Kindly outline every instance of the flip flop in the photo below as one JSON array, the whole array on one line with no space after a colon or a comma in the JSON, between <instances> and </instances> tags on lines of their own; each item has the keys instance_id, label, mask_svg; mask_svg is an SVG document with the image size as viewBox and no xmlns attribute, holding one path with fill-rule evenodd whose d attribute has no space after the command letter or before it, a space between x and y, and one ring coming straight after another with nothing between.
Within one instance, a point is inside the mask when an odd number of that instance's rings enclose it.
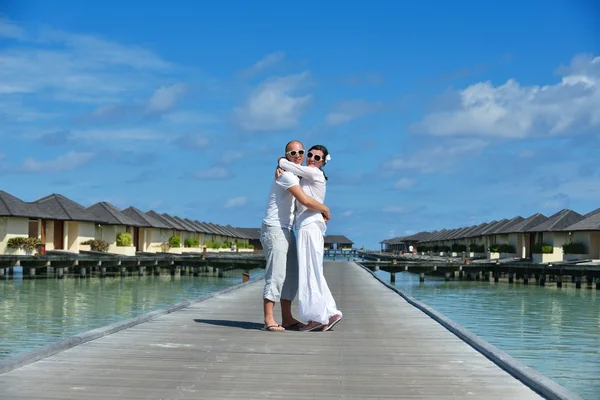
<instances>
[{"instance_id":1,"label":"flip flop","mask_svg":"<svg viewBox=\"0 0 600 400\"><path fill-rule=\"evenodd\" d=\"M285 330L298 331L299 331L301 327L307 326L301 322L296 322L296 323L289 325L286 326L282 325L282 326Z\"/></svg>"},{"instance_id":2,"label":"flip flop","mask_svg":"<svg viewBox=\"0 0 600 400\"><path fill-rule=\"evenodd\" d=\"M324 324L318 324L309 329L300 329L301 331L308 332L318 331L322 329L322 328L327 325Z\"/></svg>"},{"instance_id":3,"label":"flip flop","mask_svg":"<svg viewBox=\"0 0 600 400\"><path fill-rule=\"evenodd\" d=\"M285 328L282 330L272 329L275 328L281 327L284 328L280 325L271 325L269 326L265 326L261 329L264 331L273 332L285 332Z\"/></svg>"},{"instance_id":4,"label":"flip flop","mask_svg":"<svg viewBox=\"0 0 600 400\"><path fill-rule=\"evenodd\" d=\"M325 327L323 330L324 331L328 331L332 329L337 323L341 321L342 317L338 317L338 318L326 326ZM336 316L338 316L337 314Z\"/></svg>"}]
</instances>

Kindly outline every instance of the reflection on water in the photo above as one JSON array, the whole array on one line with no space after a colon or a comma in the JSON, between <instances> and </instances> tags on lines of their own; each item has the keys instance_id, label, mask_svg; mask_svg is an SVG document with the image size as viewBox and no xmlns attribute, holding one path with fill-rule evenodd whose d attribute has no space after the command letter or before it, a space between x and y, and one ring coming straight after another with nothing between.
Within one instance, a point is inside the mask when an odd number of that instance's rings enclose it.
<instances>
[{"instance_id":1,"label":"reflection on water","mask_svg":"<svg viewBox=\"0 0 600 400\"><path fill-rule=\"evenodd\" d=\"M419 283L418 275L403 272L396 274L396 287L435 309L495 346L586 399L600 399L600 293L594 289L575 289L573 284L562 288L549 284L545 287L529 285L471 281L449 281L427 277L425 283ZM375 273L388 283L390 278L389 273L380 270Z\"/></svg>"},{"instance_id":2,"label":"reflection on water","mask_svg":"<svg viewBox=\"0 0 600 400\"><path fill-rule=\"evenodd\" d=\"M196 298L225 288L241 282L242 270L224 271L224 278L218 278L210 272L197 277L190 276L150 275L142 277L79 278L24 280L17 275L14 280L0 281L0 358L14 355L92 329L104 326L151 311L167 308L176 303ZM264 275L264 270L257 269L250 271L251 279Z\"/></svg>"}]
</instances>

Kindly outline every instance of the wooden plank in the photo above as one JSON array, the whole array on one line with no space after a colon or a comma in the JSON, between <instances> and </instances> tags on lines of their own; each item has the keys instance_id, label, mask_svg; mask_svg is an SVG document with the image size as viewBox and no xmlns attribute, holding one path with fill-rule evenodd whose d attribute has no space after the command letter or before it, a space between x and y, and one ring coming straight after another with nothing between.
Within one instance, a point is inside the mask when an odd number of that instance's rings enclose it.
<instances>
[{"instance_id":1,"label":"wooden plank","mask_svg":"<svg viewBox=\"0 0 600 400\"><path fill-rule=\"evenodd\" d=\"M89 342L0 376L0 399L192 399L337 398L360 399L376 398L405 399L537 399L538 395L376 280L354 263L326 263L326 276L339 307L345 314L344 319L331 332L262 332L262 281L251 283L239 289L97 340Z\"/></svg>"}]
</instances>

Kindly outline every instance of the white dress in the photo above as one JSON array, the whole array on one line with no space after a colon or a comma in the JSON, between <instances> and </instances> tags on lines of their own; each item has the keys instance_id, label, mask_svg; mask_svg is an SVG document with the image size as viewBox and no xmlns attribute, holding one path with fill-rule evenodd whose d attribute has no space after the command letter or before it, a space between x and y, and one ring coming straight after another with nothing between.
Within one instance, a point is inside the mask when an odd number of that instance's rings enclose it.
<instances>
[{"instance_id":1,"label":"white dress","mask_svg":"<svg viewBox=\"0 0 600 400\"><path fill-rule=\"evenodd\" d=\"M324 241L324 234L326 230L326 225L322 216L319 212L308 208L297 202L297 212L296 219L299 278L298 298L299 316L303 321L313 321L325 324L329 323L329 318L337 314L342 318L342 312L338 310L323 273ZM307 195L324 204L326 190L326 181L323 173L319 168L303 166L292 163L285 159L281 159L279 164L284 170L292 172L302 178L299 185Z\"/></svg>"}]
</instances>

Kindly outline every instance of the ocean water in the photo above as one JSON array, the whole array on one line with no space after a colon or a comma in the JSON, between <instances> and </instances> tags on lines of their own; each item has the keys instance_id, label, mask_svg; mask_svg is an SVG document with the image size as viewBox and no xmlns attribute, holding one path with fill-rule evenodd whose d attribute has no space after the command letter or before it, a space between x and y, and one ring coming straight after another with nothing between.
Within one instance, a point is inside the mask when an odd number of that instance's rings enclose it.
<instances>
[{"instance_id":1,"label":"ocean water","mask_svg":"<svg viewBox=\"0 0 600 400\"><path fill-rule=\"evenodd\" d=\"M225 271L223 277L219 278L208 272L196 277L192 276L149 275L142 277L135 276L125 277L46 279L24 280L18 275L12 280L0 281L0 358L13 356L85 331L101 327L149 312L166 308L180 302L192 299L221 290L241 282L243 270ZM250 270L251 279L264 276L264 269Z\"/></svg>"}]
</instances>

